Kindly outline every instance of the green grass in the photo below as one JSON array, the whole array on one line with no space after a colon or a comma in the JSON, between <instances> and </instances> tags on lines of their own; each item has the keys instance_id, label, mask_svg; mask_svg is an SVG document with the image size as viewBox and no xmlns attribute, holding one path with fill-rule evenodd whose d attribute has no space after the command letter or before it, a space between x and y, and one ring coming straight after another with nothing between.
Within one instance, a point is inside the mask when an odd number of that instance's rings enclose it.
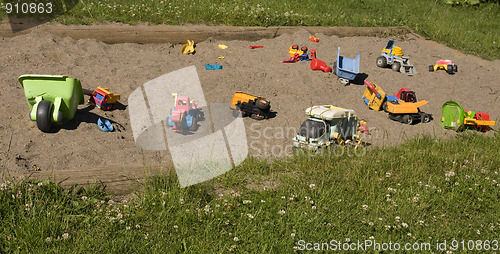
<instances>
[{"instance_id":1,"label":"green grass","mask_svg":"<svg viewBox=\"0 0 500 254\"><path fill-rule=\"evenodd\" d=\"M435 253L437 243L447 241L449 251L453 240L476 241L493 249L500 231L500 158L497 153L500 148L500 134L489 137L472 134L464 134L453 140L442 140L426 137L415 139L397 147L370 148L364 156L301 156L269 162L255 159L248 159L235 169L211 181L186 188L180 189L175 175L153 177L130 198L114 201L98 187L65 190L48 181L36 182L27 181L2 185L0 193L0 252L87 252L173 252L208 253L229 251L259 253L290 253L294 247L305 248L305 243L329 243L334 240L344 243L370 240L379 243L399 243L403 249L406 243L429 243Z\"/></svg>"},{"instance_id":2,"label":"green grass","mask_svg":"<svg viewBox=\"0 0 500 254\"><path fill-rule=\"evenodd\" d=\"M78 4L68 12L55 19L64 24L91 24L107 22L119 22L131 24L142 22L153 24L169 24L173 25L188 24L229 25L234 26L365 26L371 27L388 26L408 26L418 33L432 40L443 43L466 53L478 55L486 59L500 59L500 5L493 2L476 6L463 5L455 6L448 5L440 0L412 0L408 1L386 0L306 1L291 0L286 2L275 0L258 0L249 2L241 0L224 1L220 0L207 1L197 0L144 1L136 0L80 0ZM6 16L3 11L0 15Z\"/></svg>"}]
</instances>

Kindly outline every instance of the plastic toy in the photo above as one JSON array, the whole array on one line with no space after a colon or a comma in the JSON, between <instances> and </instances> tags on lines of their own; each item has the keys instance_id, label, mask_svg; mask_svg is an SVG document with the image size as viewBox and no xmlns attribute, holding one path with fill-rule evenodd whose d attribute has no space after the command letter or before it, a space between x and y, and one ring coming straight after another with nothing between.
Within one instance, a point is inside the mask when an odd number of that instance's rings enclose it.
<instances>
[{"instance_id":1,"label":"plastic toy","mask_svg":"<svg viewBox=\"0 0 500 254\"><path fill-rule=\"evenodd\" d=\"M320 39L312 36L309 36L308 39L309 40L317 43L317 41L318 43Z\"/></svg>"},{"instance_id":2,"label":"plastic toy","mask_svg":"<svg viewBox=\"0 0 500 254\"><path fill-rule=\"evenodd\" d=\"M471 128L475 128L476 130L485 132L489 130L491 126L495 126L496 122L490 120L490 116L488 113L468 111L464 110L462 106L458 103L454 101L448 101L443 104L441 109L442 115L440 122L441 127L447 129L453 129L457 131L460 131Z\"/></svg>"},{"instance_id":3,"label":"plastic toy","mask_svg":"<svg viewBox=\"0 0 500 254\"><path fill-rule=\"evenodd\" d=\"M187 96L180 96L176 93L173 93L174 99L175 104L171 111L171 112L167 119L169 126L173 127L173 131L182 132L187 128L191 131L196 131L198 127L197 123L200 117L200 111L197 107L199 103L196 103Z\"/></svg>"},{"instance_id":4,"label":"plastic toy","mask_svg":"<svg viewBox=\"0 0 500 254\"><path fill-rule=\"evenodd\" d=\"M109 88L103 88L99 86L98 87L98 88L91 93L93 94L90 94L90 98L88 101L89 104L93 106L97 106L99 109L104 110L111 110L116 109L116 104L118 99L119 100L120 99L120 95L109 92Z\"/></svg>"},{"instance_id":5,"label":"plastic toy","mask_svg":"<svg viewBox=\"0 0 500 254\"><path fill-rule=\"evenodd\" d=\"M218 47L221 49L226 49L229 47L226 45L222 44L218 44Z\"/></svg>"},{"instance_id":6,"label":"plastic toy","mask_svg":"<svg viewBox=\"0 0 500 254\"><path fill-rule=\"evenodd\" d=\"M412 125L418 122L426 123L432 121L432 115L422 112L418 109L429 102L425 101L425 100L417 102L415 92L403 87L394 97L386 94L383 89L366 80L364 82L367 86L363 98L364 102L368 105L368 107L374 110L380 111L381 109L389 113L389 118L393 120Z\"/></svg>"},{"instance_id":7,"label":"plastic toy","mask_svg":"<svg viewBox=\"0 0 500 254\"><path fill-rule=\"evenodd\" d=\"M263 46L249 46L250 49L263 48Z\"/></svg>"},{"instance_id":8,"label":"plastic toy","mask_svg":"<svg viewBox=\"0 0 500 254\"><path fill-rule=\"evenodd\" d=\"M214 70L221 69L224 67L221 65L205 65L205 69L208 70Z\"/></svg>"},{"instance_id":9,"label":"plastic toy","mask_svg":"<svg viewBox=\"0 0 500 254\"><path fill-rule=\"evenodd\" d=\"M337 107L330 105L322 105L320 106L313 106L306 109L305 114L310 117L302 123L298 133L293 139L293 146L296 148L306 148L315 151L333 145L343 146L350 145L359 146L362 142L358 134L358 120L354 110Z\"/></svg>"},{"instance_id":10,"label":"plastic toy","mask_svg":"<svg viewBox=\"0 0 500 254\"><path fill-rule=\"evenodd\" d=\"M384 68L391 65L392 70L401 72L409 75L413 75L417 73L414 67L410 62L408 57L403 56L402 48L395 46L395 40L389 40L383 50L381 56L378 57L376 61L377 67Z\"/></svg>"},{"instance_id":11,"label":"plastic toy","mask_svg":"<svg viewBox=\"0 0 500 254\"><path fill-rule=\"evenodd\" d=\"M249 116L253 119L257 120L261 120L269 118L270 108L270 102L263 97L254 96L243 92L238 91L234 93L231 103L230 108L233 109L233 114L236 118L241 111L242 117Z\"/></svg>"},{"instance_id":12,"label":"plastic toy","mask_svg":"<svg viewBox=\"0 0 500 254\"><path fill-rule=\"evenodd\" d=\"M364 80L364 82L367 87L367 88L364 93L362 98L369 108L378 111L387 109L387 101L396 101L399 99L395 96L387 95L384 90L380 87L373 83L371 83L367 80Z\"/></svg>"},{"instance_id":13,"label":"plastic toy","mask_svg":"<svg viewBox=\"0 0 500 254\"><path fill-rule=\"evenodd\" d=\"M308 49L307 47L303 46L299 49L299 46L297 45L293 45L289 48L288 52L290 56L290 57L294 57L297 53L300 57L300 55L303 55L307 53Z\"/></svg>"},{"instance_id":14,"label":"plastic toy","mask_svg":"<svg viewBox=\"0 0 500 254\"><path fill-rule=\"evenodd\" d=\"M314 48L312 51L311 49L311 54L312 58L310 66L312 70L320 70L324 72L331 72L332 70L332 68L326 65L326 63L316 58L316 51Z\"/></svg>"},{"instance_id":15,"label":"plastic toy","mask_svg":"<svg viewBox=\"0 0 500 254\"><path fill-rule=\"evenodd\" d=\"M433 72L439 70L444 70L449 74L453 74L458 71L458 69L457 65L452 62L452 60L438 60L436 64L434 65L429 65L429 72Z\"/></svg>"},{"instance_id":16,"label":"plastic toy","mask_svg":"<svg viewBox=\"0 0 500 254\"><path fill-rule=\"evenodd\" d=\"M79 105L84 103L83 92L80 81L75 78L69 78L64 75L23 75L17 78L24 89L25 95L30 111L30 119L37 122L37 128L44 132L49 132L54 123L60 123L63 119L72 120Z\"/></svg>"},{"instance_id":17,"label":"plastic toy","mask_svg":"<svg viewBox=\"0 0 500 254\"><path fill-rule=\"evenodd\" d=\"M354 80L359 72L360 57L360 53L358 53L356 58L354 59L347 58L342 56L340 56L340 47L338 47L337 61L334 65L336 70L335 74L339 77L340 82L345 85L347 85L353 80Z\"/></svg>"},{"instance_id":18,"label":"plastic toy","mask_svg":"<svg viewBox=\"0 0 500 254\"><path fill-rule=\"evenodd\" d=\"M192 40L187 40L187 44L183 45L182 49L181 47L181 52L185 54L193 54L195 51L194 46L195 48L194 43L194 41Z\"/></svg>"},{"instance_id":19,"label":"plastic toy","mask_svg":"<svg viewBox=\"0 0 500 254\"><path fill-rule=\"evenodd\" d=\"M114 128L110 121L107 119L103 119L99 117L97 123L100 129L104 132L110 132L114 131Z\"/></svg>"},{"instance_id":20,"label":"plastic toy","mask_svg":"<svg viewBox=\"0 0 500 254\"><path fill-rule=\"evenodd\" d=\"M288 58L281 61L281 63L294 63L300 61L307 61L312 60L309 58L310 54L311 53L307 53L308 48L304 46L299 49L298 45L292 45L289 49L288 51L291 58Z\"/></svg>"},{"instance_id":21,"label":"plastic toy","mask_svg":"<svg viewBox=\"0 0 500 254\"><path fill-rule=\"evenodd\" d=\"M428 103L428 102L424 100L417 102L407 102L400 100L396 102L387 102L387 110L390 119L411 125L419 122L426 123L430 122L432 119L432 115L424 112L421 112L419 108Z\"/></svg>"},{"instance_id":22,"label":"plastic toy","mask_svg":"<svg viewBox=\"0 0 500 254\"><path fill-rule=\"evenodd\" d=\"M358 133L363 133L367 135L369 135L369 131L368 126L366 121L362 120L358 121L358 127L357 125Z\"/></svg>"}]
</instances>

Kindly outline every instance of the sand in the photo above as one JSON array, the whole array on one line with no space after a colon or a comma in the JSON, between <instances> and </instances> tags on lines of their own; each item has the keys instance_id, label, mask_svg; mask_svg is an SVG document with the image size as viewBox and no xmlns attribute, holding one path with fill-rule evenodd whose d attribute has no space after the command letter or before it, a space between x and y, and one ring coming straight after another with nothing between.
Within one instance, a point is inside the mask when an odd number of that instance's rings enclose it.
<instances>
[{"instance_id":1,"label":"sand","mask_svg":"<svg viewBox=\"0 0 500 254\"><path fill-rule=\"evenodd\" d=\"M196 67L207 102L229 103L235 90L265 97L271 101L271 109L277 113L275 118L260 121L244 118L250 154L257 157L275 158L288 156L295 131L306 118L304 111L308 106L328 104L355 110L360 118L367 121L372 134L364 138L374 146L395 145L419 135L431 135L439 138L454 137L456 132L440 128L441 106L448 100L458 101L466 110L488 112L497 122L500 117L500 61L487 61L411 34L388 38L356 36L342 38L320 34L310 34L304 30L291 34L284 34L276 38L256 41L224 41L213 38L196 43L196 55L180 54L182 44L108 44L92 39L73 39L35 30L31 33L11 38L0 38L0 99L2 103L0 110L0 163L3 173L12 177L50 177L67 184L100 180L117 188L130 188L130 179L142 176L145 171L165 172L172 162L168 151L143 151L134 144L127 105L128 95L146 82L167 73L192 65ZM53 133L44 133L38 130L35 122L28 118L29 111L23 89L16 79L22 74L39 74L66 75L80 79L84 88L93 90L99 86L109 88L111 92L121 95L122 108L112 111L105 111L85 105L80 105L75 118ZM318 58L331 66L336 59L338 46L343 57L354 58L359 51L361 55L360 72L365 74L368 80L380 86L389 94L397 93L403 86L416 92L418 99L430 101L421 110L434 115L434 120L426 124L407 125L389 120L386 113L369 110L361 98L366 87L360 84L342 85L335 74L311 70L308 62L286 64L279 61L288 58L288 48L294 44L316 49ZM388 39L395 39L414 65L419 74L412 76L377 67L375 61ZM440 59L452 59L458 66L458 72L451 76L444 71L428 73L428 66ZM105 117L115 122L116 131L111 133L101 132L96 123L98 117ZM222 64L224 69L208 71L203 67L207 64ZM320 38L320 42L315 43L307 39L311 35ZM264 48L249 50L249 45L260 45ZM226 44L227 50L218 49L217 44Z\"/></svg>"}]
</instances>

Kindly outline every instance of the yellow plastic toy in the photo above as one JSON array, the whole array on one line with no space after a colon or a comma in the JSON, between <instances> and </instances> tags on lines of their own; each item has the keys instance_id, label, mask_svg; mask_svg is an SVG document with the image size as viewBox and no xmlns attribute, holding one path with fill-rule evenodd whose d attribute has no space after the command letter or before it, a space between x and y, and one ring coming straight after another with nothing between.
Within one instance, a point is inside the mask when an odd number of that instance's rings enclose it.
<instances>
[{"instance_id":1,"label":"yellow plastic toy","mask_svg":"<svg viewBox=\"0 0 500 254\"><path fill-rule=\"evenodd\" d=\"M187 44L183 45L182 49L181 50L182 53L187 54L193 54L195 52L194 45L194 41L192 40L187 40Z\"/></svg>"},{"instance_id":2,"label":"yellow plastic toy","mask_svg":"<svg viewBox=\"0 0 500 254\"><path fill-rule=\"evenodd\" d=\"M302 47L299 49L298 45L292 45L288 50L290 57L294 57L297 53L300 56L306 53L307 51L307 47Z\"/></svg>"}]
</instances>

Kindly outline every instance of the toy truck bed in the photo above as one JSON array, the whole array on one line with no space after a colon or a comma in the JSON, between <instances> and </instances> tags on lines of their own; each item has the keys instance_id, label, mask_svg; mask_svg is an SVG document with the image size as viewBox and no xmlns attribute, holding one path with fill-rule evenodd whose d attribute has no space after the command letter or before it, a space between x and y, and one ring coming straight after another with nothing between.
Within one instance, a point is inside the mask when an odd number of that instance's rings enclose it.
<instances>
[{"instance_id":1,"label":"toy truck bed","mask_svg":"<svg viewBox=\"0 0 500 254\"><path fill-rule=\"evenodd\" d=\"M344 81L341 80L342 83L346 82L345 84L346 84L350 81L354 80L357 74L359 74L360 54L358 53L356 58L355 59L351 59L346 57L340 56L340 47L338 47L337 61L336 68L336 74L338 77L347 81L348 82Z\"/></svg>"}]
</instances>

